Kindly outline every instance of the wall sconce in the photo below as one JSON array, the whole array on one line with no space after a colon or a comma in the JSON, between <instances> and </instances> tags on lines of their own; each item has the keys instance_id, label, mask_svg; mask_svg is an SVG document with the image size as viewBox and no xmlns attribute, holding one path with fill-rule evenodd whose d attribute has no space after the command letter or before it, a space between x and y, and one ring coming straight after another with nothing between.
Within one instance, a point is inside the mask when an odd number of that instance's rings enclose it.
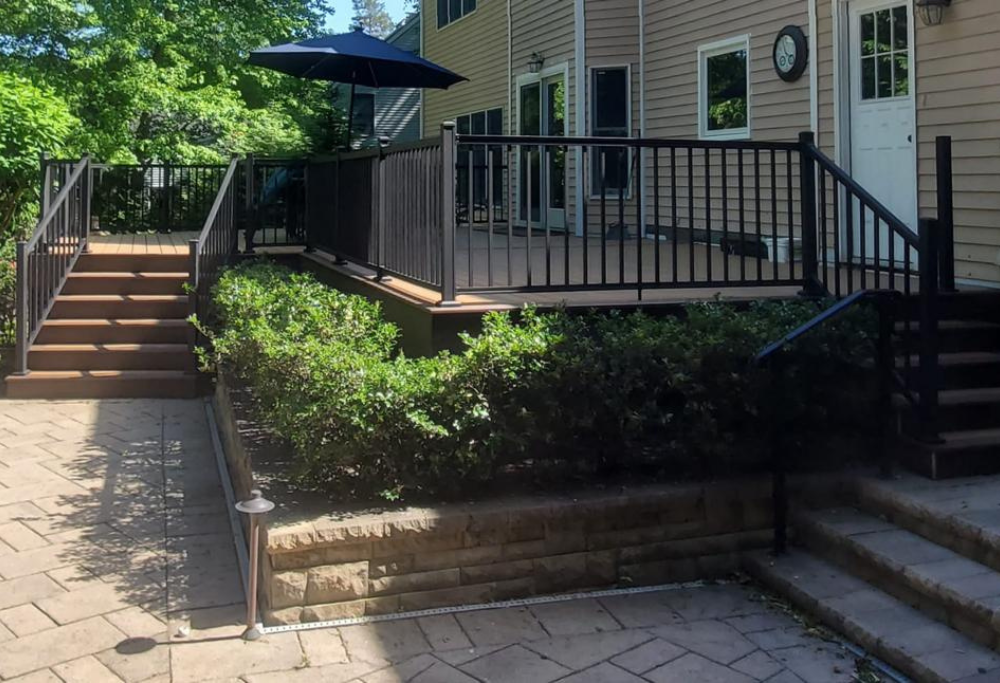
<instances>
[{"instance_id":1,"label":"wall sconce","mask_svg":"<svg viewBox=\"0 0 1000 683\"><path fill-rule=\"evenodd\" d=\"M536 74L541 72L545 59L543 55L537 52L534 52L529 59L528 64L529 73Z\"/></svg>"},{"instance_id":2,"label":"wall sconce","mask_svg":"<svg viewBox=\"0 0 1000 683\"><path fill-rule=\"evenodd\" d=\"M935 26L939 25L943 22L945 9L951 5L951 0L916 0L915 5L922 21L925 26Z\"/></svg>"}]
</instances>

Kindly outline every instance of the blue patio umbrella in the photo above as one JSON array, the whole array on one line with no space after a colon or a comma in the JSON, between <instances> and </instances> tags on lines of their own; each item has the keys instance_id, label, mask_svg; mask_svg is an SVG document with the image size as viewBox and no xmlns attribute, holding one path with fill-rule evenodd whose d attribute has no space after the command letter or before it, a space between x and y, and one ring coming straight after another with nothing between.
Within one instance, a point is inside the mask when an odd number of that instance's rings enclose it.
<instances>
[{"instance_id":1,"label":"blue patio umbrella","mask_svg":"<svg viewBox=\"0 0 1000 683\"><path fill-rule=\"evenodd\" d=\"M298 77L351 84L351 94L347 136L349 142L353 126L355 88L359 85L374 88L392 87L445 89L467 79L447 69L365 33L359 27L351 32L273 46L252 51L248 63Z\"/></svg>"}]
</instances>

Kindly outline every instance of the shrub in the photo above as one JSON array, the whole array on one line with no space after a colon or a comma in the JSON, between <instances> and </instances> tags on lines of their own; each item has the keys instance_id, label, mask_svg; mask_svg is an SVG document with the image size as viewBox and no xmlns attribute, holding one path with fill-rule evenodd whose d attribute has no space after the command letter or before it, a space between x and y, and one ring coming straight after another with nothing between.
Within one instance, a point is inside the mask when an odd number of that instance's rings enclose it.
<instances>
[{"instance_id":1,"label":"shrub","mask_svg":"<svg viewBox=\"0 0 1000 683\"><path fill-rule=\"evenodd\" d=\"M466 494L502 475L520 475L547 482L622 475L668 477L729 475L759 469L769 453L769 426L778 418L783 434L799 443L820 444L826 436L866 424L863 359L870 357L868 334L871 322L862 312L824 327L791 351L778 378L750 363L756 351L816 314L820 305L806 301L756 303L743 310L721 303L690 305L683 317L655 318L641 313L572 315L563 311L543 314L529 308L515 315L494 312L485 316L481 335L463 335L464 352L414 359L397 352L398 329L383 320L378 304L328 288L309 276L258 261L226 271L213 292L218 321L211 360L232 371L251 388L261 407L260 416L294 443L301 482L354 498Z\"/></svg>"}]
</instances>

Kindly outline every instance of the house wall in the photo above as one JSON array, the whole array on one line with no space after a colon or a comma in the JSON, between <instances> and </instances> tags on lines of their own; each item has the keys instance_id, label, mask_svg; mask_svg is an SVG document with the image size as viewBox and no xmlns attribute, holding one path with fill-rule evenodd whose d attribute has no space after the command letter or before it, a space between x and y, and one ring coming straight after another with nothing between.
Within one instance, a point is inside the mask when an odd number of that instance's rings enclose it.
<instances>
[{"instance_id":1,"label":"house wall","mask_svg":"<svg viewBox=\"0 0 1000 683\"><path fill-rule=\"evenodd\" d=\"M956 277L992 283L1000 282L1000 139L1000 6L993 0L954 0L940 26L928 27L915 19L915 81L920 215L934 216L936 209L935 136L952 135L954 151ZM837 57L834 49L838 10L845 10L844 0L819 0L820 138L823 148L833 155L837 123L836 117L834 68ZM838 147L849 148L849 141L841 135Z\"/></svg>"},{"instance_id":2,"label":"house wall","mask_svg":"<svg viewBox=\"0 0 1000 683\"><path fill-rule=\"evenodd\" d=\"M423 137L439 136L441 123L467 113L500 107L504 109L505 125L509 115L507 90L508 76L507 0L480 0L474 12L442 28L438 28L436 0L423 0L421 4L423 45L423 57L470 79L445 90L424 90Z\"/></svg>"}]
</instances>

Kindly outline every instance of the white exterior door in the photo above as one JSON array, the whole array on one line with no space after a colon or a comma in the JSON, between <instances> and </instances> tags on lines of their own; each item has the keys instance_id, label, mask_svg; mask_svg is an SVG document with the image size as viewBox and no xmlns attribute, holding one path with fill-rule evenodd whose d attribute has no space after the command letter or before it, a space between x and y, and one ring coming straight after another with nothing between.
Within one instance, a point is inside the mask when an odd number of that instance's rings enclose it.
<instances>
[{"instance_id":1,"label":"white exterior door","mask_svg":"<svg viewBox=\"0 0 1000 683\"><path fill-rule=\"evenodd\" d=\"M917 176L915 151L916 135L913 83L913 16L908 2L880 0L855 0L849 7L849 41L851 98L850 111L851 166L853 177L870 193L913 230L917 230ZM871 262L877 255L883 263L889 257L888 228L881 224L876 232L872 215L868 211L862 224L859 210L855 209L853 244L855 255ZM897 239L894 252L898 261L904 254L903 243Z\"/></svg>"},{"instance_id":2,"label":"white exterior door","mask_svg":"<svg viewBox=\"0 0 1000 683\"><path fill-rule=\"evenodd\" d=\"M518 212L519 223L524 224L529 217L533 226L562 230L566 229L566 148L538 147L521 149L519 153ZM561 67L551 75L523 76L519 79L518 96L518 131L520 135L564 136L566 132L566 118L565 73ZM529 171L531 183L530 192L528 187ZM531 207L527 206L529 195Z\"/></svg>"}]
</instances>

